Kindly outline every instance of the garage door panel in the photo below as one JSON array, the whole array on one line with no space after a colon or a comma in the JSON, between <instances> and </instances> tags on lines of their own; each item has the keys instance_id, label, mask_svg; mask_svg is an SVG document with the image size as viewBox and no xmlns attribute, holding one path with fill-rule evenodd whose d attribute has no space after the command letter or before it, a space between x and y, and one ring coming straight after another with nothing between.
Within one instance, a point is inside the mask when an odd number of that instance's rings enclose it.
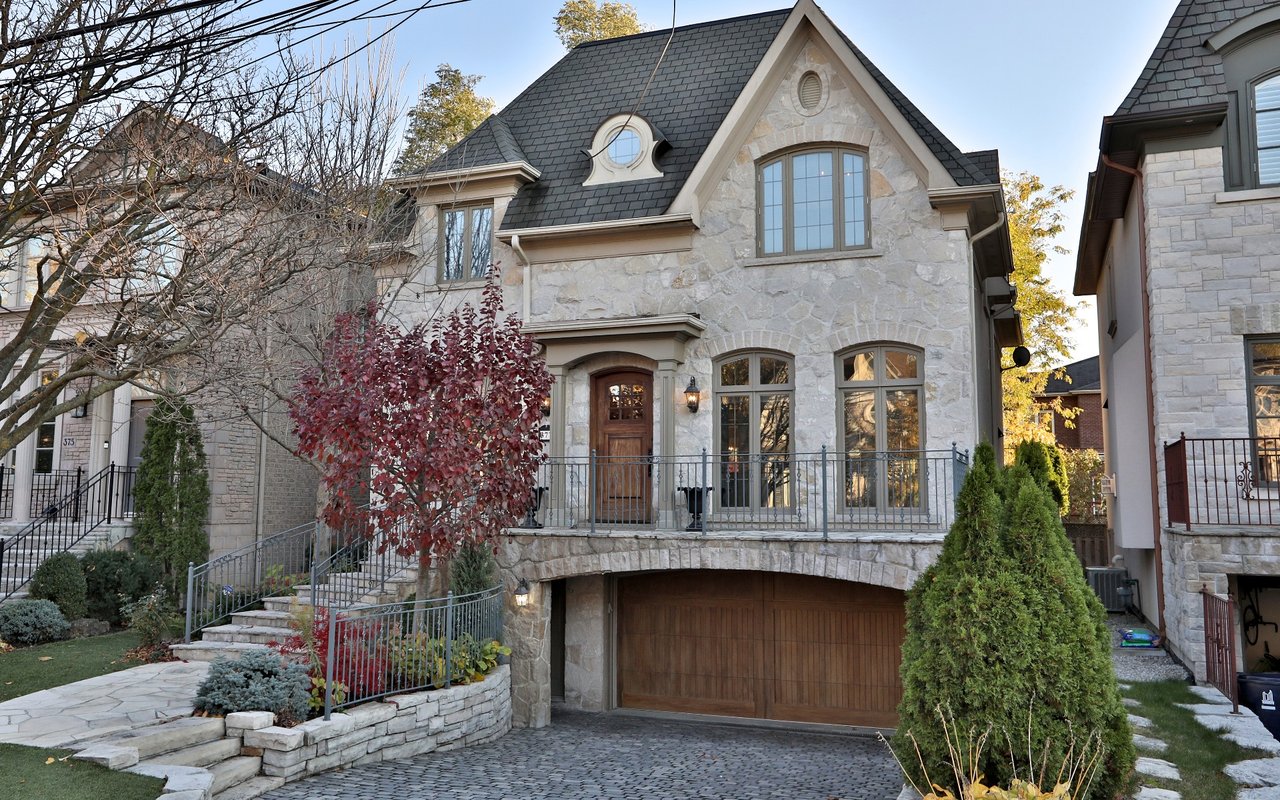
<instances>
[{"instance_id":1,"label":"garage door panel","mask_svg":"<svg viewBox=\"0 0 1280 800\"><path fill-rule=\"evenodd\" d=\"M624 577L619 584L619 700L624 707L885 727L894 725L901 689L898 668L904 631L904 594L893 590L822 578L743 572L678 571Z\"/></svg>"}]
</instances>

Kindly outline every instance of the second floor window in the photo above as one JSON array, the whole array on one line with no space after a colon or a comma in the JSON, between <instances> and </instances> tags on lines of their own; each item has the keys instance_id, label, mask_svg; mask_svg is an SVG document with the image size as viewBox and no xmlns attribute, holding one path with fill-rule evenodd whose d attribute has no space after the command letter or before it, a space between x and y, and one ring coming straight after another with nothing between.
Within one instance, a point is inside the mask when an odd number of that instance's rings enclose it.
<instances>
[{"instance_id":1,"label":"second floor window","mask_svg":"<svg viewBox=\"0 0 1280 800\"><path fill-rule=\"evenodd\" d=\"M789 153L761 164L758 177L758 253L763 256L864 248L870 245L867 156L863 151L840 148L822 148Z\"/></svg>"},{"instance_id":2,"label":"second floor window","mask_svg":"<svg viewBox=\"0 0 1280 800\"><path fill-rule=\"evenodd\" d=\"M487 277L492 258L491 247L492 238L493 210L492 205L449 208L443 209L441 217L441 243L440 282L452 282L478 280Z\"/></svg>"},{"instance_id":3,"label":"second floor window","mask_svg":"<svg viewBox=\"0 0 1280 800\"><path fill-rule=\"evenodd\" d=\"M1265 186L1280 184L1280 74L1276 74L1255 86L1254 96L1255 132L1257 151L1257 167L1258 185Z\"/></svg>"},{"instance_id":4,"label":"second floor window","mask_svg":"<svg viewBox=\"0 0 1280 800\"><path fill-rule=\"evenodd\" d=\"M53 257L52 241L47 236L36 236L13 246L0 250L0 301L7 308L29 305L37 294L41 274L48 280L49 274L57 267ZM47 292L57 288L52 284L47 287Z\"/></svg>"}]
</instances>

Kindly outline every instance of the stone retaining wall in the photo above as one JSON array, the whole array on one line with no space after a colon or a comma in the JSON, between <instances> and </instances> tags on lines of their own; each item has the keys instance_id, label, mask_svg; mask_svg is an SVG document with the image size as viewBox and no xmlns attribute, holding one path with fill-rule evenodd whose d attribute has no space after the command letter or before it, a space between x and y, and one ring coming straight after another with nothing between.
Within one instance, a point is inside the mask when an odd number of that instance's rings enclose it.
<instances>
[{"instance_id":1,"label":"stone retaining wall","mask_svg":"<svg viewBox=\"0 0 1280 800\"><path fill-rule=\"evenodd\" d=\"M331 715L331 720L315 719L292 728L269 726L243 732L244 747L262 750L263 774L291 781L330 769L406 758L433 751L445 751L495 740L511 730L510 666L501 665L480 682L445 689L394 696Z\"/></svg>"}]
</instances>

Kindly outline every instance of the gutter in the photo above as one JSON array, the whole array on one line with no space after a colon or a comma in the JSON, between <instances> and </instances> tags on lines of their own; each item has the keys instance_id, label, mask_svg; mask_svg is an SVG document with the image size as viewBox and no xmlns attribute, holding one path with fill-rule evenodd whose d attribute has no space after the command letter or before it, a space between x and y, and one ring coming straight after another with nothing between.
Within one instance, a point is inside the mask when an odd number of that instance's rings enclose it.
<instances>
[{"instance_id":1,"label":"gutter","mask_svg":"<svg viewBox=\"0 0 1280 800\"><path fill-rule=\"evenodd\" d=\"M1140 288L1142 304L1143 341L1145 379L1145 396L1148 419L1148 456L1151 479L1150 501L1153 516L1154 552L1156 571L1157 612L1159 635L1163 638L1166 632L1164 586L1164 568L1162 552L1162 533L1158 487L1158 468L1156 448L1157 436L1154 401L1154 376L1151 337L1148 245L1147 240L1147 215L1142 171L1116 163L1103 151L1100 155L1101 163L1106 167L1129 175L1134 179L1138 192L1140 267Z\"/></svg>"}]
</instances>

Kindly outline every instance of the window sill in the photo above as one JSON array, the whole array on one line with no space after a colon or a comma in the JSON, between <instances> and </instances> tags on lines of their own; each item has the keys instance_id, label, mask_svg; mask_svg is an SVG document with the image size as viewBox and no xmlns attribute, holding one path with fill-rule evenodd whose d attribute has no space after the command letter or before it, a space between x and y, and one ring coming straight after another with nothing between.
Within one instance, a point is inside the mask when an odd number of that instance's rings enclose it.
<instances>
[{"instance_id":1,"label":"window sill","mask_svg":"<svg viewBox=\"0 0 1280 800\"><path fill-rule=\"evenodd\" d=\"M1221 204L1270 200L1280 200L1280 185L1255 189L1218 192L1215 197L1216 203Z\"/></svg>"},{"instance_id":2,"label":"window sill","mask_svg":"<svg viewBox=\"0 0 1280 800\"><path fill-rule=\"evenodd\" d=\"M816 252L815 253L749 258L742 262L742 266L749 267L782 266L878 257L883 256L883 252L872 248L851 250Z\"/></svg>"},{"instance_id":3,"label":"window sill","mask_svg":"<svg viewBox=\"0 0 1280 800\"><path fill-rule=\"evenodd\" d=\"M439 282L429 286L424 287L423 292L436 293L483 288L488 283L488 279L475 279L477 280L443 282Z\"/></svg>"}]
</instances>

